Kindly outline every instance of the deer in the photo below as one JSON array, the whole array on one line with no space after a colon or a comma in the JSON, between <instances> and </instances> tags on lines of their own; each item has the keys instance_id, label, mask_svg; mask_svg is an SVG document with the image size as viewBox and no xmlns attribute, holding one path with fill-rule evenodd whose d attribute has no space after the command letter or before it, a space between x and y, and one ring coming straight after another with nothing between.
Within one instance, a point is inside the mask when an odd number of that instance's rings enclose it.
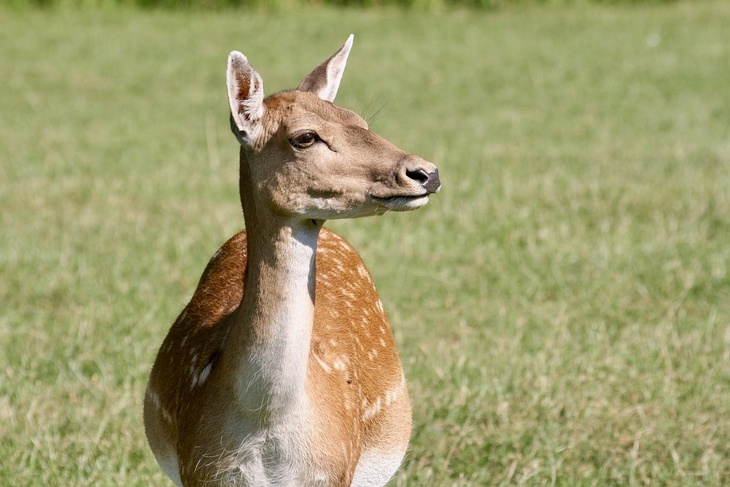
<instances>
[{"instance_id":1,"label":"deer","mask_svg":"<svg viewBox=\"0 0 730 487\"><path fill-rule=\"evenodd\" d=\"M391 329L373 279L358 253L341 237L322 226L326 220L381 215L389 211L408 211L423 207L441 187L438 170L434 164L401 149L371 131L362 116L333 104L354 39L351 34L344 45L293 89L264 97L262 78L242 53L233 50L228 57L226 77L231 129L239 144L239 189L245 229L230 238L210 259L190 300L171 327L156 356L144 398L144 425L149 445L163 471L177 486L382 486L393 477L406 453L412 429L412 412L404 374Z\"/></svg>"}]
</instances>

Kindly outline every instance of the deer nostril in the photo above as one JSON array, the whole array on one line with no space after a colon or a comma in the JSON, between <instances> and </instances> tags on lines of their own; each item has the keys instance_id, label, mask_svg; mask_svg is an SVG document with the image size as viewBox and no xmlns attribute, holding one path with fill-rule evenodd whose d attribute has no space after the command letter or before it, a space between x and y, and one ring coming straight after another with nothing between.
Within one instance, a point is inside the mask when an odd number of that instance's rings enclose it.
<instances>
[{"instance_id":1,"label":"deer nostril","mask_svg":"<svg viewBox=\"0 0 730 487\"><path fill-rule=\"evenodd\" d=\"M438 191L441 185L438 171L437 169L431 172L427 172L424 168L419 168L412 170L406 170L406 176L413 180L418 182L427 192L432 193Z\"/></svg>"},{"instance_id":2,"label":"deer nostril","mask_svg":"<svg viewBox=\"0 0 730 487\"><path fill-rule=\"evenodd\" d=\"M426 184L429 179L429 174L422 168L418 168L414 170L406 169L406 176L422 184Z\"/></svg>"}]
</instances>

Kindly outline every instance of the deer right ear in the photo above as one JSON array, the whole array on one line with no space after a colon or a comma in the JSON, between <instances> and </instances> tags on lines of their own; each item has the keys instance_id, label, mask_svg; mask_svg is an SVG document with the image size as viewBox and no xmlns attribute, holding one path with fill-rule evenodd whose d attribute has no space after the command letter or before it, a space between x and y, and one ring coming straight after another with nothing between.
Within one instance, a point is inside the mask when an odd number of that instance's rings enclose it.
<instances>
[{"instance_id":1,"label":"deer right ear","mask_svg":"<svg viewBox=\"0 0 730 487\"><path fill-rule=\"evenodd\" d=\"M232 51L229 55L227 69L227 86L231 115L231 129L240 143L249 146L253 144L256 132L260 125L260 121L264 114L263 98L264 100L263 82L260 76L251 65L243 54L237 51Z\"/></svg>"}]
</instances>

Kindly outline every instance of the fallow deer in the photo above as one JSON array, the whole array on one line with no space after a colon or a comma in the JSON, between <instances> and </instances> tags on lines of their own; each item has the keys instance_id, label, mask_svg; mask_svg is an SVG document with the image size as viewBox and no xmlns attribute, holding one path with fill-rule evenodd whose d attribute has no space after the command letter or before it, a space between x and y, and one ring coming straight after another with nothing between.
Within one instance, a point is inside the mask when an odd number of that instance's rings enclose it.
<instances>
[{"instance_id":1,"label":"fallow deer","mask_svg":"<svg viewBox=\"0 0 730 487\"><path fill-rule=\"evenodd\" d=\"M356 251L345 240L322 226L326 219L359 217L421 208L441 186L436 166L404 151L370 131L366 122L358 115L333 104L353 41L351 35L343 47L309 74L296 89L264 97L262 78L239 51L229 53L227 75L231 128L240 144L240 194L246 230L232 237L212 256L192 297L169 331L154 362L144 401L144 423L149 444L163 470L177 485L312 486L383 486L399 467L409 442L412 418L408 393L394 339L372 278Z\"/></svg>"}]
</instances>

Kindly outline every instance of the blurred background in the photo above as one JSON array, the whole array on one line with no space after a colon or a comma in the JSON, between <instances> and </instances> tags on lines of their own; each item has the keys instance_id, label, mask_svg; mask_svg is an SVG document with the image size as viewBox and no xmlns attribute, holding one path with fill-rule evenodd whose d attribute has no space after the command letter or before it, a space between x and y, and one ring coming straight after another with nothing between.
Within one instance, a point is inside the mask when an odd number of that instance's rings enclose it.
<instances>
[{"instance_id":1,"label":"blurred background","mask_svg":"<svg viewBox=\"0 0 730 487\"><path fill-rule=\"evenodd\" d=\"M267 94L291 87L354 33L355 43L336 103L364 115L375 132L439 165L444 188L419 212L327 224L350 241L368 264L389 314L409 383L415 420L411 448L393 486L578 485L722 485L730 482L730 3L725 1L413 0L310 1L148 0L0 0L0 431L0 485L170 485L147 447L142 424L142 398L153 359L167 330L190 297L211 254L243 225L237 190L238 144L229 132L224 72L228 51L242 50L262 76Z\"/></svg>"}]
</instances>

